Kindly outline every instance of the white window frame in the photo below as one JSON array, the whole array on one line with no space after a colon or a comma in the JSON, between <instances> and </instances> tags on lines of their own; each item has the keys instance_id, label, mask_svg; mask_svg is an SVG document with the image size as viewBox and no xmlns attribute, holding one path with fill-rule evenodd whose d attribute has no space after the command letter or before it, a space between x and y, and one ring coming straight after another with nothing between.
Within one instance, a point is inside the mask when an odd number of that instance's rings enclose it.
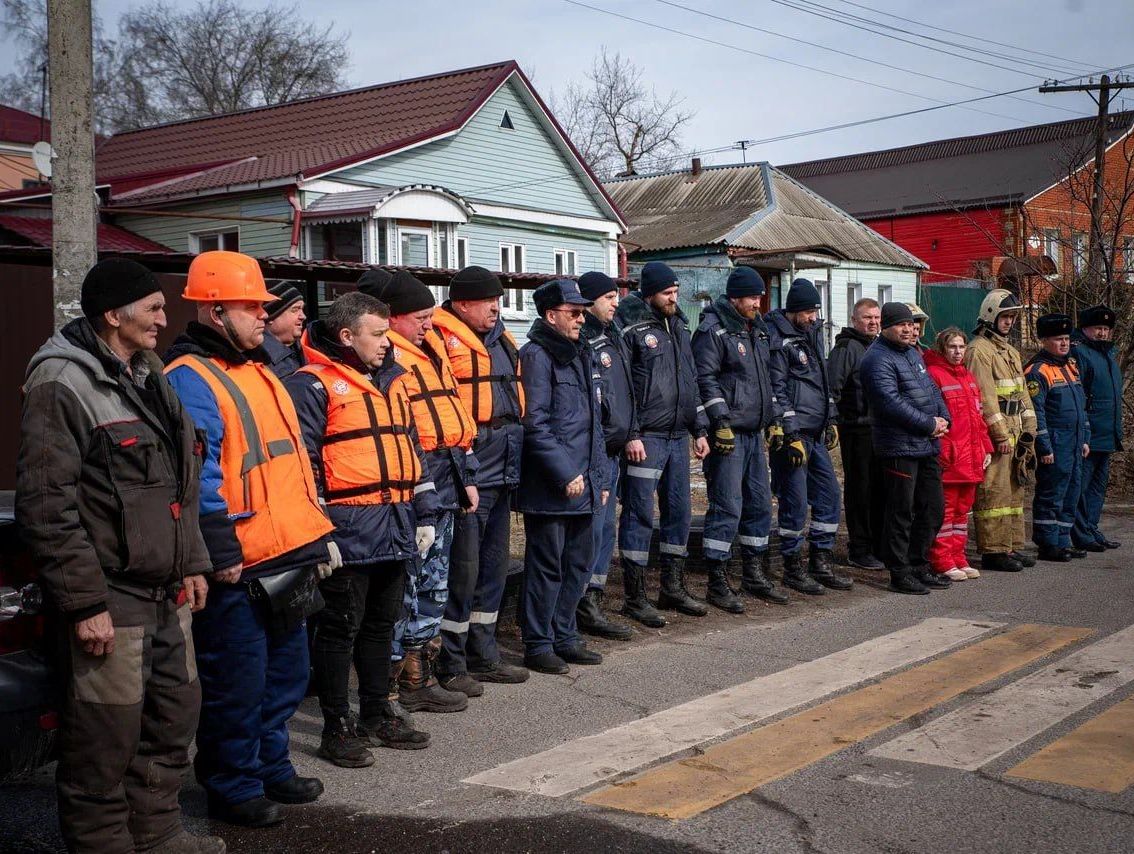
<instances>
[{"instance_id":1,"label":"white window frame","mask_svg":"<svg viewBox=\"0 0 1134 854\"><path fill-rule=\"evenodd\" d=\"M847 282L847 325L850 326L854 306L862 296L863 285L859 282Z\"/></svg>"},{"instance_id":2,"label":"white window frame","mask_svg":"<svg viewBox=\"0 0 1134 854\"><path fill-rule=\"evenodd\" d=\"M462 269L470 264L469 259L470 245L469 238L458 236L455 241L456 247L455 261L457 269Z\"/></svg>"},{"instance_id":3,"label":"white window frame","mask_svg":"<svg viewBox=\"0 0 1134 854\"><path fill-rule=\"evenodd\" d=\"M1042 241L1043 253L1052 259L1056 272L1060 271L1063 265L1062 252L1061 248L1062 244L1059 230L1054 228L1042 229Z\"/></svg>"},{"instance_id":4,"label":"white window frame","mask_svg":"<svg viewBox=\"0 0 1134 854\"><path fill-rule=\"evenodd\" d=\"M502 273L524 273L527 257L527 248L525 244L500 242L499 247L500 268ZM501 312L504 316L516 318L528 317L527 302L523 289L506 289L501 302ZM516 263L516 249L519 249L519 264ZM505 253L507 253L507 259L505 263Z\"/></svg>"},{"instance_id":5,"label":"white window frame","mask_svg":"<svg viewBox=\"0 0 1134 854\"><path fill-rule=\"evenodd\" d=\"M1088 263L1089 242L1087 232L1076 231L1072 233L1071 241L1072 247L1072 266L1073 272L1077 275L1086 272Z\"/></svg>"},{"instance_id":6,"label":"white window frame","mask_svg":"<svg viewBox=\"0 0 1134 854\"><path fill-rule=\"evenodd\" d=\"M893 302L893 285L879 285L877 289L877 298L880 305L884 305L888 302Z\"/></svg>"},{"instance_id":7,"label":"white window frame","mask_svg":"<svg viewBox=\"0 0 1134 854\"><path fill-rule=\"evenodd\" d=\"M417 226L405 226L397 225L395 242L398 260L397 264L401 266L411 266L402 257L402 234L408 234L424 236L426 240L427 256L426 268L435 266L435 252L433 242L433 229Z\"/></svg>"},{"instance_id":8,"label":"white window frame","mask_svg":"<svg viewBox=\"0 0 1134 854\"><path fill-rule=\"evenodd\" d=\"M1124 235L1122 238L1122 265L1124 277L1127 283L1134 283L1134 236Z\"/></svg>"},{"instance_id":9,"label":"white window frame","mask_svg":"<svg viewBox=\"0 0 1134 854\"><path fill-rule=\"evenodd\" d=\"M826 280L815 280L814 284L820 295L820 321L823 327L828 349L832 345L832 334L833 324L831 318L831 306L832 292L830 279Z\"/></svg>"},{"instance_id":10,"label":"white window frame","mask_svg":"<svg viewBox=\"0 0 1134 854\"><path fill-rule=\"evenodd\" d=\"M553 268L556 276L574 276L578 275L578 254L577 250L567 249L555 249L553 255Z\"/></svg>"},{"instance_id":11,"label":"white window frame","mask_svg":"<svg viewBox=\"0 0 1134 854\"><path fill-rule=\"evenodd\" d=\"M201 238L218 237L218 249L234 251L238 251L242 240L240 225L232 227L208 229L188 233L190 251L198 254L203 251L200 247ZM223 236L236 233L237 241L237 246L230 248L224 244Z\"/></svg>"}]
</instances>

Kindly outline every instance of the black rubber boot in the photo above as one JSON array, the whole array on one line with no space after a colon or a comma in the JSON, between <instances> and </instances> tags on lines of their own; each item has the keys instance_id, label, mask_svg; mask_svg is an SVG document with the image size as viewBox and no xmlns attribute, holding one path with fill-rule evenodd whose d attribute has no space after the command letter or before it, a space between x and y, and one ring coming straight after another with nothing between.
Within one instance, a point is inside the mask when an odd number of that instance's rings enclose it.
<instances>
[{"instance_id":1,"label":"black rubber boot","mask_svg":"<svg viewBox=\"0 0 1134 854\"><path fill-rule=\"evenodd\" d=\"M813 577L804 570L802 556L800 552L783 555L783 585L807 595L823 595L826 591Z\"/></svg>"},{"instance_id":2,"label":"black rubber boot","mask_svg":"<svg viewBox=\"0 0 1134 854\"><path fill-rule=\"evenodd\" d=\"M757 556L742 556L742 573L741 590L757 598L776 604L788 604L790 600L788 595L771 581L768 570L770 563L770 555L767 551Z\"/></svg>"},{"instance_id":3,"label":"black rubber boot","mask_svg":"<svg viewBox=\"0 0 1134 854\"><path fill-rule=\"evenodd\" d=\"M579 630L588 634L614 640L630 640L633 635L632 629L628 626L613 622L606 617L602 610L601 604L603 591L596 588L588 588L577 607L577 625Z\"/></svg>"},{"instance_id":4,"label":"black rubber boot","mask_svg":"<svg viewBox=\"0 0 1134 854\"><path fill-rule=\"evenodd\" d=\"M986 553L982 555L981 564L981 569L988 571L1019 572L1023 570L1023 564L1008 553Z\"/></svg>"},{"instance_id":5,"label":"black rubber boot","mask_svg":"<svg viewBox=\"0 0 1134 854\"><path fill-rule=\"evenodd\" d=\"M708 575L708 580L706 600L708 604L730 613L739 614L744 613L745 609L743 604L729 584L727 573L727 564L723 561L706 561L706 567Z\"/></svg>"},{"instance_id":6,"label":"black rubber boot","mask_svg":"<svg viewBox=\"0 0 1134 854\"><path fill-rule=\"evenodd\" d=\"M853 586L853 579L835 572L831 550L811 547L809 551L809 565L808 572L818 582L825 587L836 590L850 590Z\"/></svg>"},{"instance_id":7,"label":"black rubber boot","mask_svg":"<svg viewBox=\"0 0 1134 854\"><path fill-rule=\"evenodd\" d=\"M708 606L693 598L685 587L683 575L684 560L670 556L663 556L661 562L660 579L661 583L657 605L661 609L671 609L687 615L701 617L708 614Z\"/></svg>"},{"instance_id":8,"label":"black rubber boot","mask_svg":"<svg viewBox=\"0 0 1134 854\"><path fill-rule=\"evenodd\" d=\"M366 741L358 732L356 722L352 717L325 719L321 742L316 755L340 767L351 768L359 768L371 766L376 759L367 748Z\"/></svg>"},{"instance_id":9,"label":"black rubber boot","mask_svg":"<svg viewBox=\"0 0 1134 854\"><path fill-rule=\"evenodd\" d=\"M928 595L930 591L914 576L908 566L903 568L890 570L890 582L889 589L898 593L914 595Z\"/></svg>"},{"instance_id":10,"label":"black rubber boot","mask_svg":"<svg viewBox=\"0 0 1134 854\"><path fill-rule=\"evenodd\" d=\"M637 621L650 628L660 628L665 626L667 622L648 600L645 590L645 567L623 560L622 567L625 598L621 614Z\"/></svg>"}]
</instances>

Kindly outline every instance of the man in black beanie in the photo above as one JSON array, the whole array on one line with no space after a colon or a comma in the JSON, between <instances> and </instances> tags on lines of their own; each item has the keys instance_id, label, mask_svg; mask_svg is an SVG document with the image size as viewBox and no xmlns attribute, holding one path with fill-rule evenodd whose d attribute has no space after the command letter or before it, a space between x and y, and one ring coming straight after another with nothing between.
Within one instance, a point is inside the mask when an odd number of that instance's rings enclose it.
<instances>
[{"instance_id":1,"label":"man in black beanie","mask_svg":"<svg viewBox=\"0 0 1134 854\"><path fill-rule=\"evenodd\" d=\"M39 579L51 603L64 654L58 663L65 701L60 731L57 782L59 820L68 851L224 852L225 844L216 837L190 837L182 827L178 798L202 699L189 636L190 612L204 607L211 562L197 522L201 463L194 426L162 372L162 364L153 351L165 322L165 300L155 275L134 261L107 258L94 266L83 281L80 303L85 316L67 324L34 355L28 367L17 470L16 511L21 530L39 569Z\"/></svg>"},{"instance_id":2,"label":"man in black beanie","mask_svg":"<svg viewBox=\"0 0 1134 854\"><path fill-rule=\"evenodd\" d=\"M283 281L271 285L267 290L277 298L263 306L267 316L263 347L270 357L269 367L282 381L306 364L300 342L305 322L304 301L300 288L305 287L303 282Z\"/></svg>"},{"instance_id":3,"label":"man in black beanie","mask_svg":"<svg viewBox=\"0 0 1134 854\"><path fill-rule=\"evenodd\" d=\"M691 519L689 437L694 439L694 453L699 460L708 455L707 423L699 396L686 318L678 306L679 284L675 272L662 262L653 261L642 266L639 292L629 294L617 307L615 319L629 353L639 427L646 458L626 464L619 541L626 598L622 613L654 629L667 623L645 596L645 576L653 534L655 494L661 494L659 547L660 577L659 608L673 609L691 616L706 616L707 605L693 598L685 587L684 570Z\"/></svg>"},{"instance_id":4,"label":"man in black beanie","mask_svg":"<svg viewBox=\"0 0 1134 854\"><path fill-rule=\"evenodd\" d=\"M840 491L829 454L838 444L835 406L829 389L819 313L822 301L813 283L803 278L793 281L783 307L767 314L771 353L770 374L773 390L782 409L782 441L772 444L771 465L779 503L779 531L785 585L808 595L822 595L824 587L843 591L851 588L852 580L834 570L832 552L840 517ZM802 562L803 534L808 527L809 563L805 571Z\"/></svg>"},{"instance_id":5,"label":"man in black beanie","mask_svg":"<svg viewBox=\"0 0 1134 854\"><path fill-rule=\"evenodd\" d=\"M729 585L726 568L738 533L742 564L741 590L772 603L787 604L787 594L777 589L767 575L771 518L771 492L763 431L782 417L782 409L773 394L768 369L769 356L768 335L758 307L765 288L761 275L751 267L737 266L729 275L724 294L702 313L700 325L691 340L701 398L712 428L710 434L712 450L704 462L709 503L704 522L703 551L708 577L707 602L732 613L743 613L744 606Z\"/></svg>"},{"instance_id":6,"label":"man in black beanie","mask_svg":"<svg viewBox=\"0 0 1134 854\"><path fill-rule=\"evenodd\" d=\"M494 636L509 564L509 517L511 498L520 480L520 457L524 431L520 421L524 411L524 399L518 371L519 359L517 344L500 319L500 299L504 291L498 276L483 267L473 266L460 270L450 281L449 298L432 317L457 380L460 398L478 431L472 447L479 465L468 485L475 485L480 496L476 510L457 519L450 564L449 595L441 625L442 647L437 663L438 677L443 687L475 697L483 694L482 682L511 683L527 681L528 669L503 662Z\"/></svg>"}]
</instances>

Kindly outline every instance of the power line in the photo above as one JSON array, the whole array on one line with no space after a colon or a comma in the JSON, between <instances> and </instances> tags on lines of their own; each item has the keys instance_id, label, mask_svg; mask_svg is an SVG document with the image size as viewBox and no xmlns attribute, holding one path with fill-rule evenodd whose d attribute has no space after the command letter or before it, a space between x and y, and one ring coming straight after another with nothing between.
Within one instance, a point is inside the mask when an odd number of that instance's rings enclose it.
<instances>
[{"instance_id":1,"label":"power line","mask_svg":"<svg viewBox=\"0 0 1134 854\"><path fill-rule=\"evenodd\" d=\"M807 41L808 45L840 55L894 70L990 94L993 90L919 71L890 64L879 60L867 58L851 52L832 47L813 41ZM797 42L801 40L793 36L708 12L668 0L655 0L659 3L722 22ZM1014 96L1009 96L1014 100L1034 106L1050 107L1075 115L1084 115L1079 111Z\"/></svg>"},{"instance_id":2,"label":"power line","mask_svg":"<svg viewBox=\"0 0 1134 854\"><path fill-rule=\"evenodd\" d=\"M1090 68L1091 64L1048 53L989 39L898 15L894 13L847 0L840 0L843 4L869 11L929 29L947 33L1017 51L1055 60L1071 65L1077 65L1083 68Z\"/></svg>"},{"instance_id":3,"label":"power line","mask_svg":"<svg viewBox=\"0 0 1134 854\"><path fill-rule=\"evenodd\" d=\"M948 103L939 99L859 78L830 71L795 61L778 57L674 28L575 0L562 0L569 4L597 12L713 45L764 58L783 65L789 65L833 77L870 86L940 104ZM1018 118L1001 114L976 110L974 111L1013 121L1025 121ZM1031 91L1034 87L1029 86L1017 91Z\"/></svg>"},{"instance_id":4,"label":"power line","mask_svg":"<svg viewBox=\"0 0 1134 854\"><path fill-rule=\"evenodd\" d=\"M898 28L839 12L816 3L810 3L806 0L799 0L799 4L785 0L769 0L776 4L887 38L918 47L1024 76L1033 76L1035 73L966 55L914 41L854 23L852 18L899 32L909 32ZM908 33L919 38L959 47L963 49L1032 66L1048 72L1053 70L1051 65L1042 65L1015 57L1008 57L960 45L915 33ZM1065 73L1077 73L1073 70L1056 69ZM823 9L835 14L826 14L815 9Z\"/></svg>"}]
</instances>

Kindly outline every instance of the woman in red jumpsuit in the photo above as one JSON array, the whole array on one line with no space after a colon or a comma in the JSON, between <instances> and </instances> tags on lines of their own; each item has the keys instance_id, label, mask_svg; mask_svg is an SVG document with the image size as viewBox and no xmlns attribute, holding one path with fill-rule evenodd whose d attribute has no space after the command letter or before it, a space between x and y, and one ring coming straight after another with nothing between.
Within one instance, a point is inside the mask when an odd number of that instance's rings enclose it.
<instances>
[{"instance_id":1,"label":"woman in red jumpsuit","mask_svg":"<svg viewBox=\"0 0 1134 854\"><path fill-rule=\"evenodd\" d=\"M933 348L923 353L929 373L940 389L952 420L951 428L941 439L940 461L945 501L945 519L929 555L932 569L956 581L979 577L979 571L969 565L965 551L968 527L968 515L974 502L977 488L991 459L992 443L982 416L980 391L976 379L963 364L968 339L959 328L950 327L937 335Z\"/></svg>"}]
</instances>

